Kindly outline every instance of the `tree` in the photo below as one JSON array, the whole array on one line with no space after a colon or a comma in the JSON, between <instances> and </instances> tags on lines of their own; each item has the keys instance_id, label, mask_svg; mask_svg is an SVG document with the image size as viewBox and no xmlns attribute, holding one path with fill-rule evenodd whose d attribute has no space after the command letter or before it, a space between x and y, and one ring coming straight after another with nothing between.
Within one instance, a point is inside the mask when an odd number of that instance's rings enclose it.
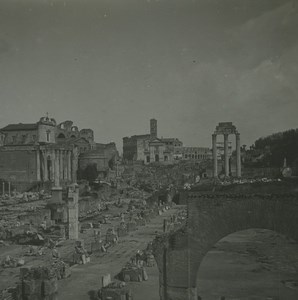
<instances>
[{"instance_id":1,"label":"tree","mask_svg":"<svg viewBox=\"0 0 298 300\"><path fill-rule=\"evenodd\" d=\"M89 182L93 182L98 176L97 165L95 164L90 164L88 165L87 165L83 172L83 176L84 178L82 179L85 179L89 181Z\"/></svg>"}]
</instances>

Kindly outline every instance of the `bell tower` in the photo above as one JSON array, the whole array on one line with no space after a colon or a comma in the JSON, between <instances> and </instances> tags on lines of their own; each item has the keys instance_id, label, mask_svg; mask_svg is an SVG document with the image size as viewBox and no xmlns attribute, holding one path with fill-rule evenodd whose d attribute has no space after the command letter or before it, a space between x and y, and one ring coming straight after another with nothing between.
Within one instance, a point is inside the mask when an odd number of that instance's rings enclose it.
<instances>
[{"instance_id":1,"label":"bell tower","mask_svg":"<svg viewBox=\"0 0 298 300\"><path fill-rule=\"evenodd\" d=\"M150 122L150 134L151 138L157 138L157 120L155 119L151 119Z\"/></svg>"}]
</instances>

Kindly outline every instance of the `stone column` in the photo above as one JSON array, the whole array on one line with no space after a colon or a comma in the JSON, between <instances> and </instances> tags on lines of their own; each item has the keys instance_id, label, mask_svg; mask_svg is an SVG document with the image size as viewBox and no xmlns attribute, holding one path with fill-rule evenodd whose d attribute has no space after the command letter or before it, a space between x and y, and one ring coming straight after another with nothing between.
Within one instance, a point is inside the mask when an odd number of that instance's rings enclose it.
<instances>
[{"instance_id":1,"label":"stone column","mask_svg":"<svg viewBox=\"0 0 298 300\"><path fill-rule=\"evenodd\" d=\"M55 187L59 187L60 185L60 180L58 179L60 179L59 175L60 177L59 162L59 150L54 150L54 156L55 154L54 159L55 168L54 177L54 181Z\"/></svg>"},{"instance_id":2,"label":"stone column","mask_svg":"<svg viewBox=\"0 0 298 300\"><path fill-rule=\"evenodd\" d=\"M214 134L212 136L212 141L213 157L213 176L214 178L217 177L218 173L217 166L217 146L216 144L217 136L218 135Z\"/></svg>"},{"instance_id":3,"label":"stone column","mask_svg":"<svg viewBox=\"0 0 298 300\"><path fill-rule=\"evenodd\" d=\"M37 181L40 181L41 180L40 165L40 156L39 147L36 151L36 175Z\"/></svg>"},{"instance_id":4,"label":"stone column","mask_svg":"<svg viewBox=\"0 0 298 300\"><path fill-rule=\"evenodd\" d=\"M79 235L79 230L78 225L79 223L78 218L79 216L78 209L79 189L77 185L73 185L68 188L68 198L67 202L68 214L68 224L69 228L68 233L68 238L71 239L78 239Z\"/></svg>"},{"instance_id":5,"label":"stone column","mask_svg":"<svg viewBox=\"0 0 298 300\"><path fill-rule=\"evenodd\" d=\"M43 153L43 177L44 183L46 180L47 182L49 178L48 177L48 173L47 158L47 152L45 150L41 153Z\"/></svg>"},{"instance_id":6,"label":"stone column","mask_svg":"<svg viewBox=\"0 0 298 300\"><path fill-rule=\"evenodd\" d=\"M51 155L50 153L51 161L51 169L50 171L51 181L53 181L55 177L55 166L56 168L55 163L55 150L51 150Z\"/></svg>"},{"instance_id":7,"label":"stone column","mask_svg":"<svg viewBox=\"0 0 298 300\"><path fill-rule=\"evenodd\" d=\"M241 177L241 157L240 140L240 134L238 133L236 133L236 173L237 177Z\"/></svg>"},{"instance_id":8,"label":"stone column","mask_svg":"<svg viewBox=\"0 0 298 300\"><path fill-rule=\"evenodd\" d=\"M71 181L72 177L71 176L71 151L67 151L67 168L68 172L67 173L68 181Z\"/></svg>"},{"instance_id":9,"label":"stone column","mask_svg":"<svg viewBox=\"0 0 298 300\"><path fill-rule=\"evenodd\" d=\"M61 150L59 150L59 167L60 173L59 171L60 175L59 173L60 183L63 179L63 151Z\"/></svg>"},{"instance_id":10,"label":"stone column","mask_svg":"<svg viewBox=\"0 0 298 300\"><path fill-rule=\"evenodd\" d=\"M64 150L63 153L63 178L66 182L67 180L67 171L68 173L67 168L67 151Z\"/></svg>"},{"instance_id":11,"label":"stone column","mask_svg":"<svg viewBox=\"0 0 298 300\"><path fill-rule=\"evenodd\" d=\"M228 134L224 134L224 158L225 172L225 176L229 176L229 161L228 144Z\"/></svg>"},{"instance_id":12,"label":"stone column","mask_svg":"<svg viewBox=\"0 0 298 300\"><path fill-rule=\"evenodd\" d=\"M73 149L72 162L72 182L75 183L77 182L77 173L78 157L78 150L76 147Z\"/></svg>"},{"instance_id":13,"label":"stone column","mask_svg":"<svg viewBox=\"0 0 298 300\"><path fill-rule=\"evenodd\" d=\"M2 187L2 194L4 198L5 195L5 183L3 180Z\"/></svg>"}]
</instances>

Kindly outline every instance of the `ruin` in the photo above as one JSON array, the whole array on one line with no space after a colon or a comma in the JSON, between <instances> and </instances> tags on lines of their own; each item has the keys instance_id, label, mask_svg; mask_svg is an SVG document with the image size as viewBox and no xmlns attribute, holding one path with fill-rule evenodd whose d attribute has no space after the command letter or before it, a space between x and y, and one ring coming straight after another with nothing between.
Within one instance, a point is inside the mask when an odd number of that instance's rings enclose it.
<instances>
[{"instance_id":1,"label":"ruin","mask_svg":"<svg viewBox=\"0 0 298 300\"><path fill-rule=\"evenodd\" d=\"M207 253L219 240L232 233L251 228L259 228L272 230L298 241L298 225L297 221L298 207L297 203L298 197L297 191L293 189L289 192L285 192L285 189L276 189L274 193L268 193L273 190L272 184L253 186L249 184L242 188L244 192L237 185L228 191L223 187L214 192L211 186L209 190L194 190L188 191L187 204L187 220L186 225L177 230L158 236L153 243L154 254L159 270L160 300L197 300L197 275L200 264Z\"/></svg>"},{"instance_id":2,"label":"ruin","mask_svg":"<svg viewBox=\"0 0 298 300\"><path fill-rule=\"evenodd\" d=\"M235 134L236 138L236 175L237 177L241 177L241 161L240 138L240 134L236 129L236 127L231 123L233 122L220 122L216 127L215 131L212 135L212 140L213 162L213 176L214 178L218 176L217 152L217 135L223 135L224 137L224 167L225 175L227 178L230 174L229 162L228 151L228 136L232 134Z\"/></svg>"}]
</instances>

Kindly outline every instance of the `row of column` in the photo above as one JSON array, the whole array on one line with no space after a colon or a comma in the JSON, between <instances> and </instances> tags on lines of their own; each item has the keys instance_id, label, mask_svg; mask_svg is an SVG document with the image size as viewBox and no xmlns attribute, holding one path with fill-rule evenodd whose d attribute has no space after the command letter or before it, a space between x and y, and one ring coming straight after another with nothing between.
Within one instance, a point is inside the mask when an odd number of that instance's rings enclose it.
<instances>
[{"instance_id":1,"label":"row of column","mask_svg":"<svg viewBox=\"0 0 298 300\"><path fill-rule=\"evenodd\" d=\"M37 181L54 181L55 186L60 186L60 181L69 181L76 182L76 175L77 165L76 158L72 158L73 152L70 150L52 149L54 150L36 150L36 158L37 166L36 164L37 172Z\"/></svg>"},{"instance_id":2,"label":"row of column","mask_svg":"<svg viewBox=\"0 0 298 300\"><path fill-rule=\"evenodd\" d=\"M240 139L240 135L241 134L237 133L235 134L236 138L236 175L237 177L241 177L241 158ZM215 132L212 136L212 140L213 160L213 177L217 177L218 176L217 155L217 135ZM225 176L229 176L230 171L229 168L229 164L228 143L228 134L224 134L224 164Z\"/></svg>"}]
</instances>

